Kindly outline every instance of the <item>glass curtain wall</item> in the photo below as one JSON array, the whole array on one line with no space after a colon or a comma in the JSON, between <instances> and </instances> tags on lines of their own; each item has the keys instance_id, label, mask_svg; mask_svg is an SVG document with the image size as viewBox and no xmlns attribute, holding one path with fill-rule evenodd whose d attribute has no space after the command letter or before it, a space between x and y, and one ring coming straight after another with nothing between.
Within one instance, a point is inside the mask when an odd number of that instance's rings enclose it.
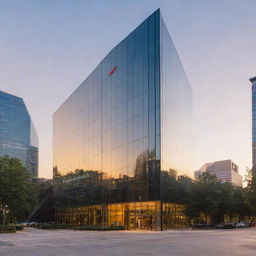
<instances>
[{"instance_id":1,"label":"glass curtain wall","mask_svg":"<svg viewBox=\"0 0 256 256\"><path fill-rule=\"evenodd\" d=\"M31 119L23 100L23 99L7 93L0 91L0 155L2 156L7 155L11 157L15 157L20 159L23 163L29 172L30 171L33 177L38 177L38 138Z\"/></svg>"},{"instance_id":2,"label":"glass curtain wall","mask_svg":"<svg viewBox=\"0 0 256 256\"><path fill-rule=\"evenodd\" d=\"M62 222L65 215L65 220L71 221L72 217L67 217L69 213L75 214L74 220L78 223L80 209L95 212L89 215L97 216L102 213L102 217L87 217L86 223L125 223L127 228L134 229L144 226L154 230L163 228L162 210L163 202L172 203L167 193L173 177L188 174L189 164L189 133L191 98L191 92L183 69L164 23L160 16L160 10L157 10L112 50L81 85L77 89L60 107L53 115L53 142L54 178L58 188L56 194L55 206L57 215L57 220ZM174 208L163 207L167 210L163 221L172 218L170 213ZM112 207L120 207L122 214L116 214ZM108 222L106 218L119 215L124 217L112 217L117 220ZM97 222L91 222L92 218L97 218ZM153 211L151 205L155 205ZM133 205L136 209L132 210Z\"/></svg>"},{"instance_id":3,"label":"glass curtain wall","mask_svg":"<svg viewBox=\"0 0 256 256\"><path fill-rule=\"evenodd\" d=\"M192 177L191 155L192 140L191 142L192 130L192 91L186 75L174 45L162 17L160 17L160 55L161 93L161 113L160 121L161 127L161 199L164 201L171 201L172 196L170 191L171 185L177 179L182 176Z\"/></svg>"},{"instance_id":4,"label":"glass curtain wall","mask_svg":"<svg viewBox=\"0 0 256 256\"><path fill-rule=\"evenodd\" d=\"M252 166L255 167L256 165L256 77L252 78L250 80L252 84Z\"/></svg>"},{"instance_id":5,"label":"glass curtain wall","mask_svg":"<svg viewBox=\"0 0 256 256\"><path fill-rule=\"evenodd\" d=\"M154 13L111 51L91 74L54 114L53 125L54 168L56 173L63 175L81 173L89 177L94 176L93 180L80 177L83 181L77 183L78 187L85 182L91 184L80 190L96 191L95 196L89 198L85 195L83 204L121 202L153 200L160 200L160 133L159 120L160 116L159 49L159 13ZM65 191L70 195L72 192Z\"/></svg>"},{"instance_id":6,"label":"glass curtain wall","mask_svg":"<svg viewBox=\"0 0 256 256\"><path fill-rule=\"evenodd\" d=\"M146 202L135 202L115 204L99 205L71 208L57 208L56 215L57 222L61 224L81 225L90 226L94 226L109 227L113 226L124 227L131 230L160 230L161 225L163 230L174 229L178 229L187 227L187 220L184 214L184 206L179 204L163 203L159 201L148 201Z\"/></svg>"}]
</instances>

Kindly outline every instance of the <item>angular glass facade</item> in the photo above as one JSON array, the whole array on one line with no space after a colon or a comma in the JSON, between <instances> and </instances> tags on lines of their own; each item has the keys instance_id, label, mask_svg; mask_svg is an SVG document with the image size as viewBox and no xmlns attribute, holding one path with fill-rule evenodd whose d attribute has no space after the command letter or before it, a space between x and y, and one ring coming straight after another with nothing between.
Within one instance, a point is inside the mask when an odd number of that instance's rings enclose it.
<instances>
[{"instance_id":1,"label":"angular glass facade","mask_svg":"<svg viewBox=\"0 0 256 256\"><path fill-rule=\"evenodd\" d=\"M0 155L2 156L7 155L11 157L19 158L27 169L31 173L33 177L38 177L38 138L33 124L29 114L24 103L23 99L0 91Z\"/></svg>"},{"instance_id":2,"label":"angular glass facade","mask_svg":"<svg viewBox=\"0 0 256 256\"><path fill-rule=\"evenodd\" d=\"M107 225L115 223L107 220L112 218L112 207L120 207L124 220L120 223L130 229L134 227L140 228L144 217L143 225L150 229L158 230L169 226L162 221L170 215L168 209L179 209L183 207L172 203L167 193L172 180L179 175L192 176L190 172L190 140L192 97L190 87L172 41L158 9L112 50L88 77L54 114L53 119L53 149L54 173L55 181L60 184L56 194L56 217L58 222L69 222L84 223L89 209L93 209L91 215L98 220L97 225ZM183 215L177 210L178 219L185 219ZM92 213L97 208L101 217ZM163 201L171 205L165 207ZM135 214L141 218L130 217ZM133 225L132 221L138 223Z\"/></svg>"},{"instance_id":3,"label":"angular glass facade","mask_svg":"<svg viewBox=\"0 0 256 256\"><path fill-rule=\"evenodd\" d=\"M170 177L185 176L193 177L191 168L192 162L191 156L192 154L191 142L192 134L192 91L184 70L174 45L164 22L162 18L160 18L160 60L161 58L160 67L160 95L160 121L161 131L160 135L161 151L161 199L167 201L171 200L172 195L169 191L171 181Z\"/></svg>"}]
</instances>

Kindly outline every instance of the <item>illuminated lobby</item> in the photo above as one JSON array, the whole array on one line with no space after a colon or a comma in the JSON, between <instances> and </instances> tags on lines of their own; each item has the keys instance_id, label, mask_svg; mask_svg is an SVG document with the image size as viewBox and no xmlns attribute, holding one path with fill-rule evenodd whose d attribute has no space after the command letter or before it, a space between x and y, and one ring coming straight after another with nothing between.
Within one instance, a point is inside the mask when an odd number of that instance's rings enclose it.
<instances>
[{"instance_id":1,"label":"illuminated lobby","mask_svg":"<svg viewBox=\"0 0 256 256\"><path fill-rule=\"evenodd\" d=\"M53 116L53 168L54 182L56 186L54 205L56 222L60 224L66 224L107 227L120 226L130 230L162 230L186 227L187 221L184 212L184 205L177 200L173 200L172 187L176 180L184 176L192 177L191 156L191 143L192 91L176 50L165 24L158 9L115 47L108 54L93 71L58 109Z\"/></svg>"}]
</instances>

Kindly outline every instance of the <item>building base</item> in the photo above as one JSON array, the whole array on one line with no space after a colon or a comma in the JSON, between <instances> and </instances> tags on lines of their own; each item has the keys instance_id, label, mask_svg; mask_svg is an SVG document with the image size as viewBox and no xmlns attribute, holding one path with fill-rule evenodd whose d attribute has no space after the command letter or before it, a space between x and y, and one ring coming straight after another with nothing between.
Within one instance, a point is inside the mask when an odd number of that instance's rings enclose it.
<instances>
[{"instance_id":1,"label":"building base","mask_svg":"<svg viewBox=\"0 0 256 256\"><path fill-rule=\"evenodd\" d=\"M90 206L69 208L55 208L55 212L56 222L59 224L81 225L90 226L107 227L116 226L122 226L129 230L152 230L156 231L158 230L179 229L188 227L188 222L184 212L184 205L161 202L162 201L148 201L144 202L132 202L126 203L106 204Z\"/></svg>"}]
</instances>

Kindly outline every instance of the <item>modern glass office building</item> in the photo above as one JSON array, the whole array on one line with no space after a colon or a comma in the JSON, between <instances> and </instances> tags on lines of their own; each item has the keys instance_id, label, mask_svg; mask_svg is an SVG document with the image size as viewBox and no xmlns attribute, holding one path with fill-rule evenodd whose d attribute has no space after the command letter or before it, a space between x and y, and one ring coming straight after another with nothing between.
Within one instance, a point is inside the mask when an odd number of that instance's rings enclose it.
<instances>
[{"instance_id":1,"label":"modern glass office building","mask_svg":"<svg viewBox=\"0 0 256 256\"><path fill-rule=\"evenodd\" d=\"M38 177L38 138L33 124L29 114L22 98L0 91L0 155L2 156L7 155L11 157L19 158L27 169L31 173L33 177Z\"/></svg>"},{"instance_id":2,"label":"modern glass office building","mask_svg":"<svg viewBox=\"0 0 256 256\"><path fill-rule=\"evenodd\" d=\"M159 230L182 226L186 224L182 205L172 201L171 188L173 180L183 175L192 176L191 159L191 129L192 95L190 86L180 60L159 10L157 10L113 49L87 78L59 108L53 115L53 150L54 174L55 182L59 184L56 194L55 210L57 223L66 223L103 226L119 225L124 226L128 229L140 229Z\"/></svg>"},{"instance_id":3,"label":"modern glass office building","mask_svg":"<svg viewBox=\"0 0 256 256\"><path fill-rule=\"evenodd\" d=\"M250 79L250 81L252 84L252 166L255 167L256 167L256 77L254 77Z\"/></svg>"}]
</instances>

